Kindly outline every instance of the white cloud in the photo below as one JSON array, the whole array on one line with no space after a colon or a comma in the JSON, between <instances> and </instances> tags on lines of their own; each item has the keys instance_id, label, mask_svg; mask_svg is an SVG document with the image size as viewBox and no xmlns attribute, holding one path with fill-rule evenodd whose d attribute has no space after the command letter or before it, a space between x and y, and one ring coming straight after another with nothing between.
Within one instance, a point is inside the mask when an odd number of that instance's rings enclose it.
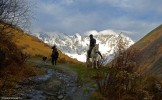
<instances>
[{"instance_id":1,"label":"white cloud","mask_svg":"<svg viewBox=\"0 0 162 100\"><path fill-rule=\"evenodd\" d=\"M162 1L160 0L95 0L99 3L105 4L105 3L109 5L110 6L119 7L119 8L131 11L145 12L146 11L154 11L160 13L162 13L161 7Z\"/></svg>"},{"instance_id":2,"label":"white cloud","mask_svg":"<svg viewBox=\"0 0 162 100\"><path fill-rule=\"evenodd\" d=\"M154 18L154 20L151 20L151 16L150 15L150 19L140 19L141 16L146 16L145 13L154 14L156 13L162 16L161 14L162 12L160 2L162 1L156 0L157 2L150 0L94 0L93 2L95 5L94 7L91 0L54 0L58 2L55 2L52 0L49 2L45 0L37 0L38 7L37 11L38 15L37 16L38 20L37 25L35 30L53 31L57 31L65 33L69 33L73 34L78 32L80 33L84 33L85 31L94 30L100 30L110 29L117 30L130 31L126 33L133 38L137 40L141 37L143 36L149 31L156 27L160 24L162 20ZM114 9L108 9L108 11L102 8L103 4L109 6L107 7L112 6L116 8L117 9L122 9L122 10L127 12L126 16L124 14L116 16L115 11ZM88 13L83 13L87 11L82 11L78 8L80 7L81 9L85 7L83 5L85 2L87 7L93 7L91 8L99 7L98 10L94 11L88 11ZM75 8L69 7L73 5ZM79 3L78 2L82 3L82 7ZM105 10L104 14L102 11L104 11ZM114 14L110 13L113 12Z\"/></svg>"},{"instance_id":3,"label":"white cloud","mask_svg":"<svg viewBox=\"0 0 162 100\"><path fill-rule=\"evenodd\" d=\"M50 4L49 3L45 4L44 2L40 2L38 5L38 8L39 12L51 15L52 14L58 14L64 11L64 8L61 7L61 5L55 4L54 3Z\"/></svg>"},{"instance_id":4,"label":"white cloud","mask_svg":"<svg viewBox=\"0 0 162 100\"><path fill-rule=\"evenodd\" d=\"M122 30L129 31L132 33L127 35L132 36L133 36L134 39L137 40L142 37L150 31L159 25L160 25L160 22L144 21L145 20L132 19L128 17L124 17L126 16L115 19L113 17L109 23L111 23L112 26L117 29Z\"/></svg>"},{"instance_id":5,"label":"white cloud","mask_svg":"<svg viewBox=\"0 0 162 100\"><path fill-rule=\"evenodd\" d=\"M74 3L74 0L62 0L62 3L65 4L69 5L70 4Z\"/></svg>"}]
</instances>

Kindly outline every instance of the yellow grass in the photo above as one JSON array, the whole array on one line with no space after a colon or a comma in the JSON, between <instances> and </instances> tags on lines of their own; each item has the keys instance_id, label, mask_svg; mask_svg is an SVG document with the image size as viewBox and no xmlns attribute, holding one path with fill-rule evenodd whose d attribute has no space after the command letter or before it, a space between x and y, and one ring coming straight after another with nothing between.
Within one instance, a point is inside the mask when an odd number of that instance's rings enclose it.
<instances>
[{"instance_id":1,"label":"yellow grass","mask_svg":"<svg viewBox=\"0 0 162 100\"><path fill-rule=\"evenodd\" d=\"M13 40L20 49L24 52L28 54L32 57L40 57L45 56L49 58L47 59L51 59L51 55L52 51L51 46L47 45L48 44L42 43L44 42L38 39L38 38L23 32L24 31L21 31L16 29L11 32L14 33L13 38ZM75 59L71 58L64 54L59 50L59 62L68 63L81 63Z\"/></svg>"},{"instance_id":2,"label":"yellow grass","mask_svg":"<svg viewBox=\"0 0 162 100\"><path fill-rule=\"evenodd\" d=\"M138 63L139 67L138 65L139 70L143 72L144 71L150 71L156 67L156 69L157 71L162 70L162 68L160 68L159 62L161 62L162 52L161 53L162 47L161 48L162 42L162 25L160 25L160 26L156 28L150 32L144 37L132 46L131 48L135 48L139 50L140 51L138 55L137 53L138 61L139 59Z\"/></svg>"}]
</instances>

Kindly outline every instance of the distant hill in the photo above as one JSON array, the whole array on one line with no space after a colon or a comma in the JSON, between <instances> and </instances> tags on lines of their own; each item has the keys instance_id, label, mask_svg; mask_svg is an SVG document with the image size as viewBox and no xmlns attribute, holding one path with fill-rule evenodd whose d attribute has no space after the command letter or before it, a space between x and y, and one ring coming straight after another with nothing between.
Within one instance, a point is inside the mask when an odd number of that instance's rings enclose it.
<instances>
[{"instance_id":1,"label":"distant hill","mask_svg":"<svg viewBox=\"0 0 162 100\"><path fill-rule=\"evenodd\" d=\"M139 50L138 59L138 63L136 63L140 66L138 66L138 70L141 71L153 73L160 74L162 73L162 25L160 25L160 26L156 28L150 32L144 37L132 46L132 48L137 48L135 49Z\"/></svg>"}]
</instances>

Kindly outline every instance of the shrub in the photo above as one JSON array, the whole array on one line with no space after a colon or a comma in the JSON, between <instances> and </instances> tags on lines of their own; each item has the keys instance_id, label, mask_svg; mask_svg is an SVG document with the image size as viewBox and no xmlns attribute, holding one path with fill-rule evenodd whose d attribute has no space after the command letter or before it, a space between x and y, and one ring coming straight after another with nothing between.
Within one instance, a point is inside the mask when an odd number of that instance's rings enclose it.
<instances>
[{"instance_id":1,"label":"shrub","mask_svg":"<svg viewBox=\"0 0 162 100\"><path fill-rule=\"evenodd\" d=\"M124 42L121 37L119 37L119 41L118 43L116 55L114 59L109 65L109 71L103 76L101 73L97 73L96 76L96 80L98 87L99 92L101 93L103 97L107 98L109 100L142 100L146 99L150 100L154 99L155 100L159 100L162 96L162 92L161 94L162 88L161 89L162 85L157 79L156 76L150 76L137 72L136 71L137 64L138 58L135 57L135 56L139 51L135 49L130 49L126 51L125 46L126 43L122 43ZM101 77L102 75L103 77L103 78Z\"/></svg>"}]
</instances>

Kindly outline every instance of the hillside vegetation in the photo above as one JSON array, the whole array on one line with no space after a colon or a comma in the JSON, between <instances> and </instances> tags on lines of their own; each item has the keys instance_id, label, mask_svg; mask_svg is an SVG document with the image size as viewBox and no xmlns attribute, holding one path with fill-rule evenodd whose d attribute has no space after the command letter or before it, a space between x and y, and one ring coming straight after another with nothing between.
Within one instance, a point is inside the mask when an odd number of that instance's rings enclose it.
<instances>
[{"instance_id":1,"label":"hillside vegetation","mask_svg":"<svg viewBox=\"0 0 162 100\"><path fill-rule=\"evenodd\" d=\"M12 33L11 35L12 30L9 29L9 30L0 31L0 38L1 36L0 43L0 95L7 94L9 95L13 93L14 90L12 89L16 87L18 81L23 80L25 78L30 77L34 75L42 74L43 72L44 71L33 67L30 65L25 64L26 57L23 55L21 51L13 41L12 38Z\"/></svg>"},{"instance_id":2,"label":"hillside vegetation","mask_svg":"<svg viewBox=\"0 0 162 100\"><path fill-rule=\"evenodd\" d=\"M138 56L138 70L142 72L147 72L157 74L161 74L162 70L162 51L161 53L162 49L162 25L160 25L160 26L156 28L150 32L144 37L130 48L135 48L139 50L139 53L135 56Z\"/></svg>"},{"instance_id":3,"label":"hillside vegetation","mask_svg":"<svg viewBox=\"0 0 162 100\"><path fill-rule=\"evenodd\" d=\"M148 69L148 63L154 67L151 68L154 68L158 65L154 65L154 63L149 61L158 57L158 53L157 55L152 55L152 50L144 51L149 47L150 49L155 48L153 47L162 42L158 41L156 41L160 38L155 39L151 39L153 40L150 43L148 37L153 38L152 36L157 36L161 34L158 34L159 30L154 30L156 31L151 31L154 33L151 33L145 37L141 40L143 43L140 42L139 42L130 48L128 49L125 48L127 43L127 41L123 41L123 37L118 37L117 48L117 52L115 53L115 57L112 62L108 64L108 68L109 68L107 72L103 74L104 73L96 73L96 82L98 86L98 89L94 95L95 98L99 98L96 100L161 100L162 96L162 92L161 94L162 88L162 78L157 75L157 71L151 70L153 69ZM154 50L155 53L160 49L157 49L158 50ZM151 71L155 75L150 74ZM141 69L145 67L145 70ZM143 57L148 57L147 59ZM151 43L155 43L153 44L155 45L151 44ZM142 45L145 43L147 44ZM148 72L150 73L144 73Z\"/></svg>"},{"instance_id":4,"label":"hillside vegetation","mask_svg":"<svg viewBox=\"0 0 162 100\"><path fill-rule=\"evenodd\" d=\"M51 53L52 51L51 46L50 46L46 44L42 41L36 37L29 34L25 33L24 32L17 29L13 31L12 31L14 35L13 34L13 39L15 43L21 51L24 51L22 52L28 55L32 58L40 58L40 59L44 56L48 57L48 59L51 59ZM79 62L75 59L73 59L64 54L59 50L59 62L62 63L81 63Z\"/></svg>"},{"instance_id":5,"label":"hillside vegetation","mask_svg":"<svg viewBox=\"0 0 162 100\"><path fill-rule=\"evenodd\" d=\"M14 94L14 89L19 81L29 77L44 73L44 70L41 69L36 67L35 66L28 63L28 59L33 59L33 58L41 61L43 56L49 57L48 58L49 61L51 58L51 54L52 50L51 47L44 43L40 40L39 39L24 32L19 28L14 26L10 26L10 27L0 31L0 75L0 95L2 94L12 95L13 92ZM81 63L74 59L73 59L65 55L60 51L59 52L60 56L59 57L59 63ZM0 26L2 28L4 23L1 23Z\"/></svg>"}]
</instances>

